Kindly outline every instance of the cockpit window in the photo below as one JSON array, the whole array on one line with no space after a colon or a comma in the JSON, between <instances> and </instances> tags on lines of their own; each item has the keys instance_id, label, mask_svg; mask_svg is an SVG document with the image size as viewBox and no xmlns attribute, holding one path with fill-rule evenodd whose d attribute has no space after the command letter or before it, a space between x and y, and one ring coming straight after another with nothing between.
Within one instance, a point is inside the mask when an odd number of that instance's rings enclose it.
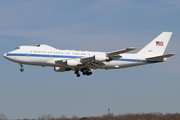
<instances>
[{"instance_id":1,"label":"cockpit window","mask_svg":"<svg viewBox=\"0 0 180 120\"><path fill-rule=\"evenodd\" d=\"M15 49L20 49L20 47L15 47Z\"/></svg>"},{"instance_id":2,"label":"cockpit window","mask_svg":"<svg viewBox=\"0 0 180 120\"><path fill-rule=\"evenodd\" d=\"M38 45L36 46L39 47L42 45L40 44Z\"/></svg>"}]
</instances>

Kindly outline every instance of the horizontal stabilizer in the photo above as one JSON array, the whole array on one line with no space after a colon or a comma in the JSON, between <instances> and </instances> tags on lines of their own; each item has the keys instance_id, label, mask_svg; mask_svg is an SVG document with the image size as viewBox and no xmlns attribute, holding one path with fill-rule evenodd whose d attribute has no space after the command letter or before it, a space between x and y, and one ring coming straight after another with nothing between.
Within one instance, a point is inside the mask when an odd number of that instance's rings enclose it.
<instances>
[{"instance_id":1,"label":"horizontal stabilizer","mask_svg":"<svg viewBox=\"0 0 180 120\"><path fill-rule=\"evenodd\" d=\"M159 61L164 60L164 58L167 58L175 55L177 54L173 53L171 54L163 55L154 57L146 58L146 60L154 61L158 61L161 60Z\"/></svg>"},{"instance_id":2,"label":"horizontal stabilizer","mask_svg":"<svg viewBox=\"0 0 180 120\"><path fill-rule=\"evenodd\" d=\"M108 56L112 56L125 53L133 50L138 49L133 47L132 48L128 48L120 50L110 52L106 53Z\"/></svg>"}]
</instances>

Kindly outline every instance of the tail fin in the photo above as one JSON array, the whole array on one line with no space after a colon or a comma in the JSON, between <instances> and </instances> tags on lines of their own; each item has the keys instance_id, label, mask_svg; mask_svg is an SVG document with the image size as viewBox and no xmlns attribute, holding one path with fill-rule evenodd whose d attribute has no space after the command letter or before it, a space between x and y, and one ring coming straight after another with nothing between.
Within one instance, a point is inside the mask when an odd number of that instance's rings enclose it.
<instances>
[{"instance_id":1,"label":"tail fin","mask_svg":"<svg viewBox=\"0 0 180 120\"><path fill-rule=\"evenodd\" d=\"M148 44L138 52L136 53L139 54L144 55L146 57L150 57L163 55L165 50L167 46L169 41L172 34L172 32L162 32L162 33Z\"/></svg>"}]
</instances>

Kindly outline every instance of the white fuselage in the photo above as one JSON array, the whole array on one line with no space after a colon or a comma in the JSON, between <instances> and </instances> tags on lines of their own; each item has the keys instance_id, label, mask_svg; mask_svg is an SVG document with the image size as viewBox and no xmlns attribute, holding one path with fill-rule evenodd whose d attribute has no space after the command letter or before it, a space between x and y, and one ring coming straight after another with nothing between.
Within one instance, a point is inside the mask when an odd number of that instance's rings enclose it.
<instances>
[{"instance_id":1,"label":"white fuselage","mask_svg":"<svg viewBox=\"0 0 180 120\"><path fill-rule=\"evenodd\" d=\"M124 54L137 48L131 47L124 49L108 52L94 52L86 51L64 50L60 50L53 47L47 45L41 44L37 46L24 46L16 47L16 49L12 51L8 52L4 54L4 57L9 60L20 64L21 66L20 72L24 72L23 65L24 64L28 65L45 66L49 66L54 67L54 71L58 72L62 72L74 70L77 77L80 77L79 71L81 71L83 75L87 75L88 76L92 74L91 70L94 69L106 69L104 70L113 69L118 69L136 66L166 61L168 57L174 56L176 54L175 53L163 55L172 34L172 32L163 32L143 48L141 50L134 54Z\"/></svg>"},{"instance_id":2,"label":"white fuselage","mask_svg":"<svg viewBox=\"0 0 180 120\"><path fill-rule=\"evenodd\" d=\"M14 50L6 53L4 55L5 58L11 61L21 64L34 65L39 66L43 66L62 67L70 68L73 66L68 66L65 64L61 64L54 62L58 60L79 59L83 57L87 57L97 55L103 55L106 53L104 52L94 52L84 51L66 50L62 50L56 49L50 46L46 45L43 45L39 46L22 46L18 47ZM118 69L123 68L130 67L147 64L152 62L145 60L143 56L138 54L121 54L122 57L118 59L107 62L105 61L103 66L96 66L96 68L103 69ZM77 66L77 68L81 67L83 66ZM92 69L94 69L93 66Z\"/></svg>"}]
</instances>

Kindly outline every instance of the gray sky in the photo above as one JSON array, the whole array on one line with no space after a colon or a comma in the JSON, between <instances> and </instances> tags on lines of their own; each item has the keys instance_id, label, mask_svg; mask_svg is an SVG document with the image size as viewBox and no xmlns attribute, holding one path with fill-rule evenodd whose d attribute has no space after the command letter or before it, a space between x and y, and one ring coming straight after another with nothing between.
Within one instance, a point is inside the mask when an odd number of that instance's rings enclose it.
<instances>
[{"instance_id":1,"label":"gray sky","mask_svg":"<svg viewBox=\"0 0 180 120\"><path fill-rule=\"evenodd\" d=\"M106 114L110 107L112 113L117 114L131 113L154 112L171 113L180 112L180 94L180 76L179 72L180 68L179 60L180 30L180 15L180 1L176 0L156 0L146 1L142 0L138 1L128 0L93 0L89 1L79 0L74 1L66 0L18 0L14 1L0 0L0 52L2 57L5 52L12 50L17 46L24 45L36 45L41 43L50 45L59 49L67 49L97 51L112 51L129 47L138 47L135 53L156 37L163 31L173 32L171 40L165 53L177 53L177 55L169 59L164 63L136 67L117 70L94 70L92 76L82 76L78 79L73 72L58 73L53 71L53 68L49 67L24 66L25 70L22 74L19 70L20 66L1 57L1 76L0 93L1 97L0 102L0 111L10 119L17 118L37 118L42 115L51 114L55 117L59 117L63 115L69 117L76 116L80 117L87 116L96 116Z\"/></svg>"}]
</instances>

